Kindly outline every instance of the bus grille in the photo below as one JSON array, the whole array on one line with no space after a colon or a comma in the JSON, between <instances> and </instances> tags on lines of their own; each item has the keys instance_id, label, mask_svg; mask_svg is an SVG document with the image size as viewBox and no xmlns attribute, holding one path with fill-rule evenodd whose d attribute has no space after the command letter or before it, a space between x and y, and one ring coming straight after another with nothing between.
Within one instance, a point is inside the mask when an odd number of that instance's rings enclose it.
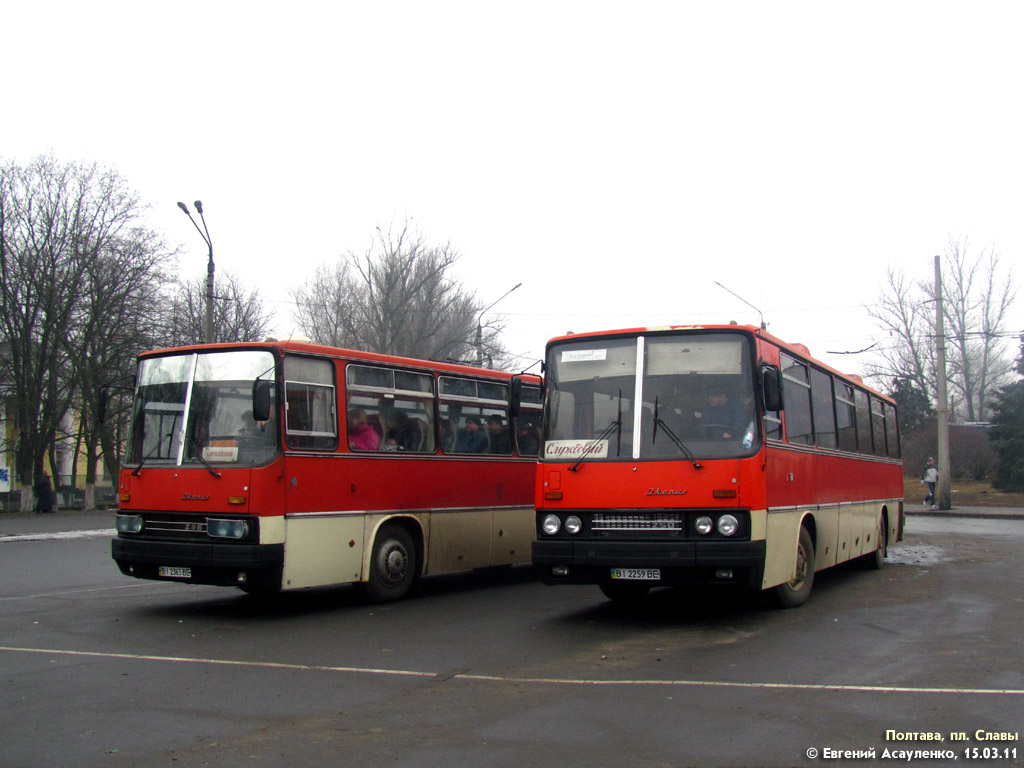
<instances>
[{"instance_id":1,"label":"bus grille","mask_svg":"<svg viewBox=\"0 0 1024 768\"><path fill-rule=\"evenodd\" d=\"M611 531L624 532L628 531L641 532L663 532L673 534L681 533L683 529L683 522L679 514L668 513L639 515L631 514L594 514L592 521L592 531L597 532Z\"/></svg>"},{"instance_id":2,"label":"bus grille","mask_svg":"<svg viewBox=\"0 0 1024 768\"><path fill-rule=\"evenodd\" d=\"M206 517L184 520L180 519L150 518L146 520L145 533L157 536L179 538L200 538L205 539L207 532L207 522Z\"/></svg>"}]
</instances>

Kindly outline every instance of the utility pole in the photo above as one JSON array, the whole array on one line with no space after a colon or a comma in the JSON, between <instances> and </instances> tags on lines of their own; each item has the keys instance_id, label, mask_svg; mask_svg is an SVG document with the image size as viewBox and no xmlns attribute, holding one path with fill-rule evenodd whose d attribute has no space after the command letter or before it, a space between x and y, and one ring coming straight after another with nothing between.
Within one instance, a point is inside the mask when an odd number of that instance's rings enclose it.
<instances>
[{"instance_id":1,"label":"utility pole","mask_svg":"<svg viewBox=\"0 0 1024 768\"><path fill-rule=\"evenodd\" d=\"M494 302L484 309L479 312L476 330L475 343L477 359L477 366L483 367L482 321L483 315L495 306L507 296L520 287L523 284L520 282L505 293ZM489 363L488 367L492 367Z\"/></svg>"},{"instance_id":2,"label":"utility pole","mask_svg":"<svg viewBox=\"0 0 1024 768\"><path fill-rule=\"evenodd\" d=\"M946 374L946 359L944 326L942 285L940 265L940 256L936 255L934 259L935 267L935 281L936 313L935 328L937 363L936 375L938 430L937 438L938 450L938 466L939 472L936 503L940 510L951 510L951 494L949 432L949 413Z\"/></svg>"}]
</instances>

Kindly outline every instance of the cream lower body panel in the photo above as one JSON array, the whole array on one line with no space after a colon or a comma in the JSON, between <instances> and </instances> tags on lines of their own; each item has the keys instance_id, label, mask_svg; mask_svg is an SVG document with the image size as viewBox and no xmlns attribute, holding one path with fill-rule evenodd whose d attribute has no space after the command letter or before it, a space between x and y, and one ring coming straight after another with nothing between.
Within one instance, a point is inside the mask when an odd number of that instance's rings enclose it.
<instances>
[{"instance_id":1,"label":"cream lower body panel","mask_svg":"<svg viewBox=\"0 0 1024 768\"><path fill-rule=\"evenodd\" d=\"M377 531L385 524L395 522L406 526L422 553L424 562L418 565L419 572L425 574L449 573L483 567L527 563L531 557L531 545L535 532L535 510L531 507L376 512L296 513L279 519L283 521L281 536L285 544L285 561L282 590L366 581Z\"/></svg>"},{"instance_id":2,"label":"cream lower body panel","mask_svg":"<svg viewBox=\"0 0 1024 768\"><path fill-rule=\"evenodd\" d=\"M752 512L752 535L755 539L762 531L766 542L766 559L762 588L768 588L790 581L795 575L797 550L800 528L809 517L813 520L815 555L815 572L875 551L878 547L878 527L883 511L887 511L888 529L888 541L895 542L898 534L900 499L892 499L771 509Z\"/></svg>"}]
</instances>

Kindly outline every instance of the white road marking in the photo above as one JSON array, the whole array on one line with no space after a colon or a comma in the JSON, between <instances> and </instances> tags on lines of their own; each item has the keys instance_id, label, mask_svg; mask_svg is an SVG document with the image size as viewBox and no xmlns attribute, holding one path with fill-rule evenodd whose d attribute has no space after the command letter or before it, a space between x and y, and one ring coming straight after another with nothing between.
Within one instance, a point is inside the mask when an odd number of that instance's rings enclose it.
<instances>
[{"instance_id":1,"label":"white road marking","mask_svg":"<svg viewBox=\"0 0 1024 768\"><path fill-rule=\"evenodd\" d=\"M16 541L73 540L116 536L116 529L97 529L95 530L84 530L43 533L0 535L0 543Z\"/></svg>"},{"instance_id":2,"label":"white road marking","mask_svg":"<svg viewBox=\"0 0 1024 768\"><path fill-rule=\"evenodd\" d=\"M615 680L518 677L389 669L341 666L334 666L221 659L47 649L0 646L0 652L25 653L171 663L183 663L254 668L362 674L436 679L441 681L456 680L502 683L571 686L644 686L725 688L783 690L834 691L876 693L1011 695L1024 695L1024 689L1005 689L936 687L882 686L826 684L734 682L720 681L631 679Z\"/></svg>"}]
</instances>

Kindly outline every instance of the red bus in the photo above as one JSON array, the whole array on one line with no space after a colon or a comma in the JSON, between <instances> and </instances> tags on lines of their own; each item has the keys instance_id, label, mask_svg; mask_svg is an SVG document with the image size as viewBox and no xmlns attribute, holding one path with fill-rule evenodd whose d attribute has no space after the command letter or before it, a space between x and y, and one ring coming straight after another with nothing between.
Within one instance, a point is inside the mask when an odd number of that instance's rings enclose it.
<instances>
[{"instance_id":1,"label":"red bus","mask_svg":"<svg viewBox=\"0 0 1024 768\"><path fill-rule=\"evenodd\" d=\"M611 600L640 599L651 587L690 584L739 584L773 592L783 606L794 607L807 600L816 571L856 558L881 568L888 543L901 539L903 514L902 475L896 405L891 399L813 359L802 345L788 344L753 326L726 325L637 329L573 335L550 340L546 354L543 441L536 486L537 534L531 554L543 582L550 584L597 584Z\"/></svg>"},{"instance_id":2,"label":"red bus","mask_svg":"<svg viewBox=\"0 0 1024 768\"><path fill-rule=\"evenodd\" d=\"M401 599L418 576L529 561L534 527L533 486L541 416L541 378L520 376L527 395L515 418L510 413L510 373L290 342L192 346L146 353L139 357L126 458L119 477L119 506L112 555L123 573L139 578L239 587L252 593L356 582L372 601Z\"/></svg>"}]
</instances>

